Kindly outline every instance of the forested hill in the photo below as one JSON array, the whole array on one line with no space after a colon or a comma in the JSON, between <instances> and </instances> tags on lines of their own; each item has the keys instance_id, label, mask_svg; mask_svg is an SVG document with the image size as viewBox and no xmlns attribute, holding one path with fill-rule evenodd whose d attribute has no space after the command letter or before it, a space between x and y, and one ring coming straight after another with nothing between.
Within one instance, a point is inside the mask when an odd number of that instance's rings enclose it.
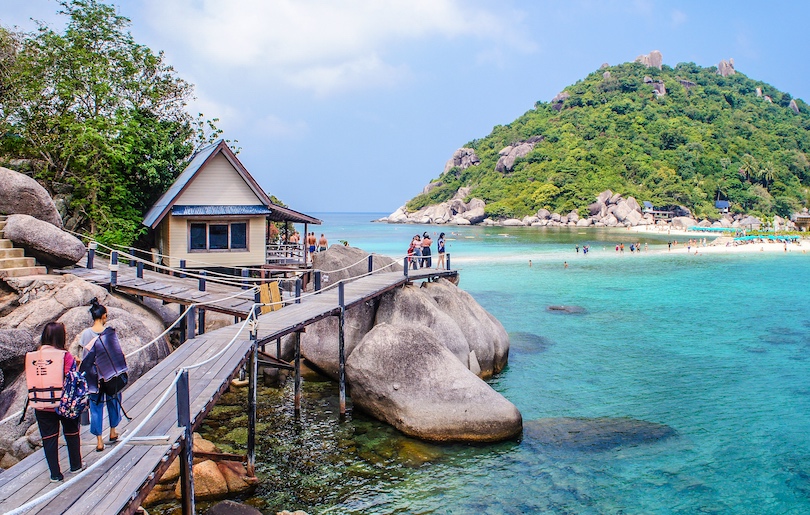
<instances>
[{"instance_id":1,"label":"forested hill","mask_svg":"<svg viewBox=\"0 0 810 515\"><path fill-rule=\"evenodd\" d=\"M508 125L496 126L488 136L470 142L455 154L439 178L406 205L409 211L450 199L460 187L471 186L470 196L486 201L486 214L494 218L523 217L543 208L562 213L577 209L583 213L599 192L607 189L661 206L685 205L698 217L718 218L714 200L731 200L732 211L786 216L807 205L810 182L810 110L804 102L733 70L733 62L720 62L721 75L716 67L704 68L689 62L675 66L649 67L637 62L603 67L563 91L550 102L537 102L534 108Z\"/></svg>"}]
</instances>

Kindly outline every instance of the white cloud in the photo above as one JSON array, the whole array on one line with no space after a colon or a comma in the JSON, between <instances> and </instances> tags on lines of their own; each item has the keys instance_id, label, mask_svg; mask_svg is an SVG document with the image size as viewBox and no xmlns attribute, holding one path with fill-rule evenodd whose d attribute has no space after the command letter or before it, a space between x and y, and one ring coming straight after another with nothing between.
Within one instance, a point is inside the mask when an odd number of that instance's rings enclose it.
<instances>
[{"instance_id":1,"label":"white cloud","mask_svg":"<svg viewBox=\"0 0 810 515\"><path fill-rule=\"evenodd\" d=\"M672 11L671 16L671 23L673 27L677 27L683 24L687 21L687 15L681 11L676 9Z\"/></svg>"},{"instance_id":2,"label":"white cloud","mask_svg":"<svg viewBox=\"0 0 810 515\"><path fill-rule=\"evenodd\" d=\"M170 37L187 48L187 55L206 60L214 65L233 70L246 69L322 95L358 88L394 84L409 73L407 66L385 60L386 50L431 38L471 38L490 44L506 46L513 51L532 52L537 48L532 40L521 32L520 14L503 8L496 13L455 0L345 0L338 2L327 0L178 0L171 2L148 0L148 21L166 37Z\"/></svg>"}]
</instances>

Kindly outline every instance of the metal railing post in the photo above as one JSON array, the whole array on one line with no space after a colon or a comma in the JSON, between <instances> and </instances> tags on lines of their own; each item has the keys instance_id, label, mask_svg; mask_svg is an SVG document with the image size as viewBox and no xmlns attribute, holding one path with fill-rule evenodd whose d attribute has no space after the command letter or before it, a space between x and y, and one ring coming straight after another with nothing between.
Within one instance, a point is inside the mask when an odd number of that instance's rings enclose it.
<instances>
[{"instance_id":1,"label":"metal railing post","mask_svg":"<svg viewBox=\"0 0 810 515\"><path fill-rule=\"evenodd\" d=\"M249 275L249 270L247 269L242 269L241 271L242 283L243 281L242 290L246 290L250 288L248 279Z\"/></svg>"},{"instance_id":2,"label":"metal railing post","mask_svg":"<svg viewBox=\"0 0 810 515\"><path fill-rule=\"evenodd\" d=\"M191 421L189 386L189 377L188 370L183 369L180 373L176 388L177 394L177 409L178 427L184 427L183 443L180 454L180 475L182 503L182 514L187 515L195 515L195 508L193 470L193 439Z\"/></svg>"},{"instance_id":3,"label":"metal railing post","mask_svg":"<svg viewBox=\"0 0 810 515\"><path fill-rule=\"evenodd\" d=\"M128 261L129 267L132 267L136 266L135 253L135 249L131 247L130 247L128 253L129 251L130 258L129 256Z\"/></svg>"},{"instance_id":4,"label":"metal railing post","mask_svg":"<svg viewBox=\"0 0 810 515\"><path fill-rule=\"evenodd\" d=\"M295 284L295 303L300 305L301 299L302 282L300 278L297 278Z\"/></svg>"},{"instance_id":5,"label":"metal railing post","mask_svg":"<svg viewBox=\"0 0 810 515\"><path fill-rule=\"evenodd\" d=\"M321 289L321 279L322 275L321 270L314 270L314 291L318 293Z\"/></svg>"},{"instance_id":6,"label":"metal railing post","mask_svg":"<svg viewBox=\"0 0 810 515\"><path fill-rule=\"evenodd\" d=\"M199 283L199 290L202 291L206 291L206 275L207 275L205 270L201 270L200 272Z\"/></svg>"},{"instance_id":7,"label":"metal railing post","mask_svg":"<svg viewBox=\"0 0 810 515\"><path fill-rule=\"evenodd\" d=\"M179 278L185 278L187 274L183 273L186 267L186 260L181 258L179 268L180 266L181 272L177 274Z\"/></svg>"},{"instance_id":8,"label":"metal railing post","mask_svg":"<svg viewBox=\"0 0 810 515\"><path fill-rule=\"evenodd\" d=\"M136 276L141 279L143 278L144 264L143 262L139 261L136 264Z\"/></svg>"},{"instance_id":9,"label":"metal railing post","mask_svg":"<svg viewBox=\"0 0 810 515\"><path fill-rule=\"evenodd\" d=\"M257 409L257 390L258 362L257 327L255 323L250 330L251 350L248 366L249 379L248 400L248 424L247 447L247 472L248 476L255 476L255 440ZM256 313L255 308L250 315L256 323Z\"/></svg>"},{"instance_id":10,"label":"metal railing post","mask_svg":"<svg viewBox=\"0 0 810 515\"><path fill-rule=\"evenodd\" d=\"M446 255L446 262L447 270L451 270L450 259L450 255L448 252Z\"/></svg>"},{"instance_id":11,"label":"metal railing post","mask_svg":"<svg viewBox=\"0 0 810 515\"><path fill-rule=\"evenodd\" d=\"M118 271L119 267L118 260L118 251L112 251L110 258L110 286L114 289L117 285Z\"/></svg>"},{"instance_id":12,"label":"metal railing post","mask_svg":"<svg viewBox=\"0 0 810 515\"><path fill-rule=\"evenodd\" d=\"M88 269L94 269L94 260L95 252L98 244L94 241L90 241L88 244L87 256L86 267Z\"/></svg>"},{"instance_id":13,"label":"metal railing post","mask_svg":"<svg viewBox=\"0 0 810 515\"><path fill-rule=\"evenodd\" d=\"M404 259L404 276L406 280L408 279L409 269L409 259L410 258L406 257Z\"/></svg>"},{"instance_id":14,"label":"metal railing post","mask_svg":"<svg viewBox=\"0 0 810 515\"><path fill-rule=\"evenodd\" d=\"M346 411L346 394L345 371L345 343L344 336L345 306L344 283L340 282L338 285L339 319L339 330L338 332L339 338L339 411L341 417L345 417Z\"/></svg>"},{"instance_id":15,"label":"metal railing post","mask_svg":"<svg viewBox=\"0 0 810 515\"><path fill-rule=\"evenodd\" d=\"M198 324L197 322L198 334L201 334L200 335L205 333L205 309L203 308L198 308Z\"/></svg>"},{"instance_id":16,"label":"metal railing post","mask_svg":"<svg viewBox=\"0 0 810 515\"><path fill-rule=\"evenodd\" d=\"M370 274L373 270L373 255L371 254L369 254L368 259L368 271Z\"/></svg>"}]
</instances>

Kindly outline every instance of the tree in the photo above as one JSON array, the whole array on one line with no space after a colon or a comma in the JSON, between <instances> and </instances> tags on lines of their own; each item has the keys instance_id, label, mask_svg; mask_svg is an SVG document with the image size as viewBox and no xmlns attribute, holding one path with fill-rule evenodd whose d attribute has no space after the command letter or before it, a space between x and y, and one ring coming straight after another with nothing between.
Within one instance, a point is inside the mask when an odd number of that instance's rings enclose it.
<instances>
[{"instance_id":1,"label":"tree","mask_svg":"<svg viewBox=\"0 0 810 515\"><path fill-rule=\"evenodd\" d=\"M129 20L115 12L114 7L92 0L62 0L60 13L70 18L62 34L41 23L34 34L24 35L11 60L0 58L3 63L11 62L0 83L4 148L13 147L17 156L38 159L43 164L35 176L53 190L57 185L72 190L69 204L74 220L73 228L87 227L95 236L129 243L141 232L140 219L145 205L168 186L191 151L191 120L185 109L193 87L177 76L173 68L165 63L163 55L135 42L128 30Z\"/></svg>"}]
</instances>

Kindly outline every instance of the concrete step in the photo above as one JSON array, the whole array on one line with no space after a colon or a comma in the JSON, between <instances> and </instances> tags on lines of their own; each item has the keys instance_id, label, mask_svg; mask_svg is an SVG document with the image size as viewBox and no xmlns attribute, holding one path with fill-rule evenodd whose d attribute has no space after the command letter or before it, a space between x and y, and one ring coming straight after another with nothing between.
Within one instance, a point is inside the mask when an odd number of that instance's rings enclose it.
<instances>
[{"instance_id":1,"label":"concrete step","mask_svg":"<svg viewBox=\"0 0 810 515\"><path fill-rule=\"evenodd\" d=\"M43 266L29 266L27 267L21 267L0 269L0 279L11 277L21 277L35 275L47 275L47 268Z\"/></svg>"},{"instance_id":2,"label":"concrete step","mask_svg":"<svg viewBox=\"0 0 810 515\"><path fill-rule=\"evenodd\" d=\"M0 259L5 258L20 258L24 257L24 250L20 248L0 248Z\"/></svg>"},{"instance_id":3,"label":"concrete step","mask_svg":"<svg viewBox=\"0 0 810 515\"><path fill-rule=\"evenodd\" d=\"M0 238L0 248L13 248L13 243L9 240Z\"/></svg>"},{"instance_id":4,"label":"concrete step","mask_svg":"<svg viewBox=\"0 0 810 515\"><path fill-rule=\"evenodd\" d=\"M12 257L10 258L0 258L0 269L6 269L24 267L35 267L36 263L35 259L30 257Z\"/></svg>"}]
</instances>

